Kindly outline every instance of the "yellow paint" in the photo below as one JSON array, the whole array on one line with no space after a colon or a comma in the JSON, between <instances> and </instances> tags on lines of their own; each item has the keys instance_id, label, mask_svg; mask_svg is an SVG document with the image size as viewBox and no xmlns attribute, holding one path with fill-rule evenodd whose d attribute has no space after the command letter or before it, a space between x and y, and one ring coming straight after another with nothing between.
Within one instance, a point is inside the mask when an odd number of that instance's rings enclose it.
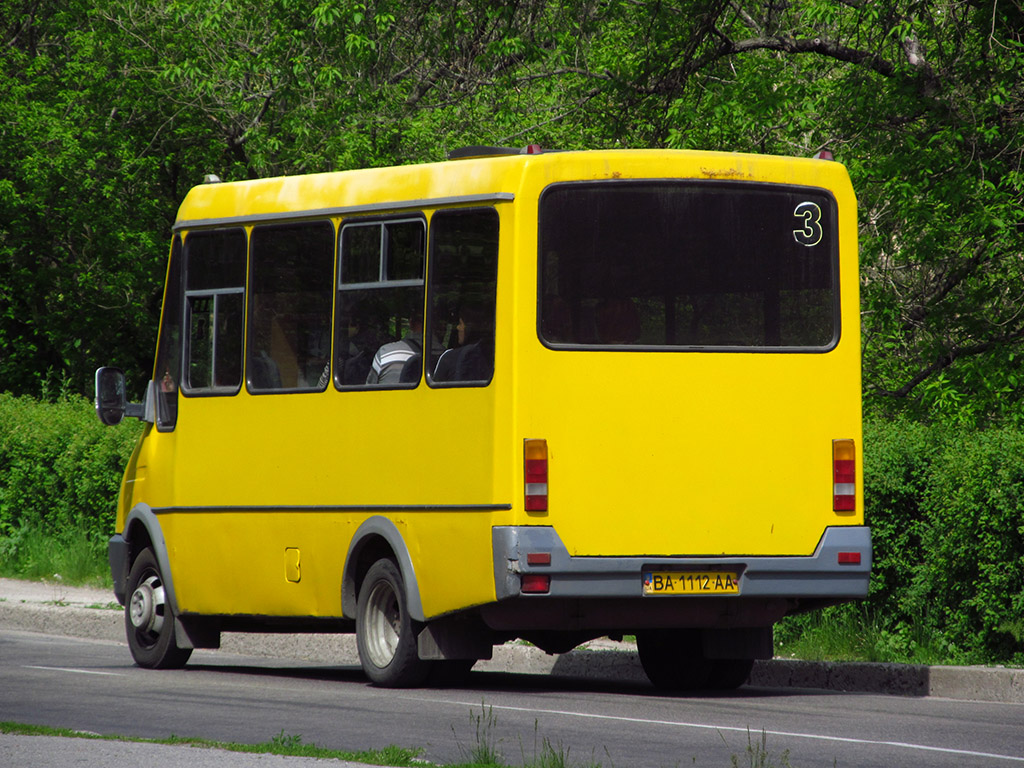
<instances>
[{"instance_id":1,"label":"yellow paint","mask_svg":"<svg viewBox=\"0 0 1024 768\"><path fill-rule=\"evenodd\" d=\"M572 555L805 555L812 552L826 525L862 525L859 311L855 200L845 170L837 163L721 153L630 151L517 156L202 186L190 191L177 215L184 222L441 199L452 196L513 194L516 199L491 203L501 218L495 375L487 388L352 391L276 395L179 398L179 417L173 433L147 429L125 475L117 527L139 502L159 509L180 609L197 613L341 616L341 575L352 534L372 514L392 519L409 549L427 617L494 600L491 528L497 525L553 525ZM553 352L537 341L537 200L546 186L557 181L633 178L735 179L825 187L834 193L840 214L841 340L834 350L819 354ZM541 514L523 511L523 439L546 439L549 463L549 511ZM832 440L854 439L858 484L856 513L832 512ZM432 505L460 506L458 510L430 511ZM408 209L430 216L437 206Z\"/></svg>"}]
</instances>

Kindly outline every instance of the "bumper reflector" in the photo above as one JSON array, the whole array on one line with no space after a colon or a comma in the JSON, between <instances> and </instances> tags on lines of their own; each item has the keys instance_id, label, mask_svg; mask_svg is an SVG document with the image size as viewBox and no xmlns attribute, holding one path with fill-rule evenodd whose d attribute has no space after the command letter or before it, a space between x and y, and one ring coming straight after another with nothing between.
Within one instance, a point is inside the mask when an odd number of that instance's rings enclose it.
<instances>
[{"instance_id":1,"label":"bumper reflector","mask_svg":"<svg viewBox=\"0 0 1024 768\"><path fill-rule=\"evenodd\" d=\"M546 574L540 574L528 573L521 576L521 593L540 594L548 593L550 589L550 575Z\"/></svg>"}]
</instances>

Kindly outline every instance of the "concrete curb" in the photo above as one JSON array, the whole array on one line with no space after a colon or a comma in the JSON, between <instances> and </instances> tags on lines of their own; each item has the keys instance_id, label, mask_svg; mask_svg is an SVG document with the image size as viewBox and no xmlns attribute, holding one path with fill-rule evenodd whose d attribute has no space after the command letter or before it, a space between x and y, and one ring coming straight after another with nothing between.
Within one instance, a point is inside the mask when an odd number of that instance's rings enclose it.
<instances>
[{"instance_id":1,"label":"concrete curb","mask_svg":"<svg viewBox=\"0 0 1024 768\"><path fill-rule=\"evenodd\" d=\"M920 697L925 696L1007 703L1024 703L1024 669L989 667L958 667L860 663L809 662L794 660L777 659L757 662L747 685L757 687L808 689ZM0 579L0 628L125 643L122 612L104 607L113 601L112 595L102 590L66 587L59 584ZM495 647L493 659L479 662L474 669L593 681L626 682L649 686L633 645L605 640L589 643L578 649L554 657L534 647L515 643ZM220 653L288 658L316 663L347 666L359 664L353 635L291 635L224 633Z\"/></svg>"}]
</instances>

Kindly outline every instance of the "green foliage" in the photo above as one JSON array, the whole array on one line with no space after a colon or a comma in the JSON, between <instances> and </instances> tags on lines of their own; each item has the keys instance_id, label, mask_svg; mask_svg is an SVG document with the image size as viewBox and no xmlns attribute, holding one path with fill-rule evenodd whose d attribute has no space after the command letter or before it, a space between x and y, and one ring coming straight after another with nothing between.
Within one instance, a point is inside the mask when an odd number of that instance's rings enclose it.
<instances>
[{"instance_id":1,"label":"green foliage","mask_svg":"<svg viewBox=\"0 0 1024 768\"><path fill-rule=\"evenodd\" d=\"M0 576L49 581L61 584L107 587L112 585L106 542L89 537L83 528L77 527L57 532L45 532L38 526L23 526L9 536L0 536Z\"/></svg>"},{"instance_id":2,"label":"green foliage","mask_svg":"<svg viewBox=\"0 0 1024 768\"><path fill-rule=\"evenodd\" d=\"M1024 611L1024 467L1019 458L1024 450L1024 433L1010 426L983 430L938 425L928 426L900 419L893 421L869 420L865 426L865 512L872 529L874 557L871 589L866 601L783 622L776 634L782 653L805 655L800 636L811 638L827 657L929 663L1024 663L1021 616Z\"/></svg>"},{"instance_id":3,"label":"green foliage","mask_svg":"<svg viewBox=\"0 0 1024 768\"><path fill-rule=\"evenodd\" d=\"M747 765L751 768L792 768L789 758L789 750L782 751L777 763L767 748L767 732L762 731L760 740L754 740L748 729L748 743L745 753L745 759L741 760L736 754L731 757L731 764L733 768L740 768Z\"/></svg>"},{"instance_id":4,"label":"green foliage","mask_svg":"<svg viewBox=\"0 0 1024 768\"><path fill-rule=\"evenodd\" d=\"M493 711L493 707L487 707L482 701L479 715L470 709L469 717L474 729L475 738L474 743L471 747L464 747L455 735L459 750L467 764L483 766L504 766L498 746L500 740L496 733L497 723L497 717ZM455 733L454 725L452 726L453 735Z\"/></svg>"},{"instance_id":5,"label":"green foliage","mask_svg":"<svg viewBox=\"0 0 1024 768\"><path fill-rule=\"evenodd\" d=\"M0 393L0 549L7 567L16 563L24 576L51 576L50 568L63 568L69 576L88 571L98 549L102 553L113 530L120 479L140 431L140 422L125 423L115 428L104 427L97 419L90 403L77 396L64 397L53 403L42 403L29 398ZM54 560L53 554L65 558ZM57 552L46 552L56 546Z\"/></svg>"},{"instance_id":6,"label":"green foliage","mask_svg":"<svg viewBox=\"0 0 1024 768\"><path fill-rule=\"evenodd\" d=\"M876 574L866 606L884 647L943 649L962 659L1018 656L1022 625L1019 475L1012 459L1024 421L1024 171L1024 12L1018 3L798 0L786 3L714 0L688 4L459 0L453 3L298 0L147 3L136 0L0 1L5 44L0 53L0 383L5 391L57 400L47 418L35 418L36 403L0 399L0 533L10 554L25 530L82 531L90 542L109 534L116 484L136 427L76 426L74 394L91 395L92 372L99 363L124 366L139 395L151 365L171 221L186 190L210 171L226 179L438 160L459 145L539 143L556 148L671 147L807 155L829 146L850 171L859 199L865 405L869 417L865 477L876 551Z\"/></svg>"},{"instance_id":7,"label":"green foliage","mask_svg":"<svg viewBox=\"0 0 1024 768\"><path fill-rule=\"evenodd\" d=\"M908 624L905 616L900 620L894 620L893 612L888 610L870 612L860 603L830 607L818 612L788 618L776 626L775 634L776 654L782 657L816 661L856 661L886 663L925 664L929 665L955 663L954 651L930 628L917 623Z\"/></svg>"},{"instance_id":8,"label":"green foliage","mask_svg":"<svg viewBox=\"0 0 1024 768\"><path fill-rule=\"evenodd\" d=\"M423 750L405 748L392 745L376 750L368 750L353 752L325 748L303 743L300 735L285 735L283 730L269 741L261 744L245 744L234 742L221 742L207 739L173 736L163 739L146 739L115 735L104 735L72 729L26 724L10 721L0 721L0 733L28 736L55 736L72 738L192 747L199 749L216 749L247 754L269 754L317 758L321 760L340 761L407 768L424 764L419 756ZM203 762L200 754L199 762Z\"/></svg>"},{"instance_id":9,"label":"green foliage","mask_svg":"<svg viewBox=\"0 0 1024 768\"><path fill-rule=\"evenodd\" d=\"M38 395L63 387L88 396L93 368L104 362L131 370L138 395L151 364L170 222L186 190L211 171L225 180L437 160L460 144L536 144L564 148L661 146L808 155L828 145L850 170L860 203L865 388L869 412L979 425L1020 422L1024 323L1019 286L1024 282L1024 186L1020 150L1024 142L1024 15L1018 3L799 0L785 4L718 0L686 4L460 0L450 3L300 0L146 3L135 0L70 0L47 4L0 0L6 45L0 52L0 354L0 380L8 391Z\"/></svg>"},{"instance_id":10,"label":"green foliage","mask_svg":"<svg viewBox=\"0 0 1024 768\"><path fill-rule=\"evenodd\" d=\"M931 482L924 495L928 521L922 533L922 546L928 554L917 570L908 602L924 619L925 623L939 631L966 661L988 661L1012 658L1024 661L1024 651L1010 629L1024 612L1024 466L1019 459L1024 453L1024 434L1006 428L973 433L961 433L948 440L931 473Z\"/></svg>"}]
</instances>

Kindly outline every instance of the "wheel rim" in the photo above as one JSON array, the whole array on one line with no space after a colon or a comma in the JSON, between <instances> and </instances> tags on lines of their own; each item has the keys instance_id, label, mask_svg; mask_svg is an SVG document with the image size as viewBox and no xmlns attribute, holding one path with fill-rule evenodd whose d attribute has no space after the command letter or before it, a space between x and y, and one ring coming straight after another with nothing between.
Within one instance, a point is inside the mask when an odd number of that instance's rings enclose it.
<instances>
[{"instance_id":1,"label":"wheel rim","mask_svg":"<svg viewBox=\"0 0 1024 768\"><path fill-rule=\"evenodd\" d=\"M367 628L365 643L370 661L378 668L386 667L394 659L398 645L402 618L400 602L395 591L387 581L381 581L373 586L366 605Z\"/></svg>"},{"instance_id":2,"label":"wheel rim","mask_svg":"<svg viewBox=\"0 0 1024 768\"><path fill-rule=\"evenodd\" d=\"M138 637L154 641L162 630L166 613L166 597L164 588L158 576L152 573L138 584L130 599L129 606L129 617Z\"/></svg>"}]
</instances>

